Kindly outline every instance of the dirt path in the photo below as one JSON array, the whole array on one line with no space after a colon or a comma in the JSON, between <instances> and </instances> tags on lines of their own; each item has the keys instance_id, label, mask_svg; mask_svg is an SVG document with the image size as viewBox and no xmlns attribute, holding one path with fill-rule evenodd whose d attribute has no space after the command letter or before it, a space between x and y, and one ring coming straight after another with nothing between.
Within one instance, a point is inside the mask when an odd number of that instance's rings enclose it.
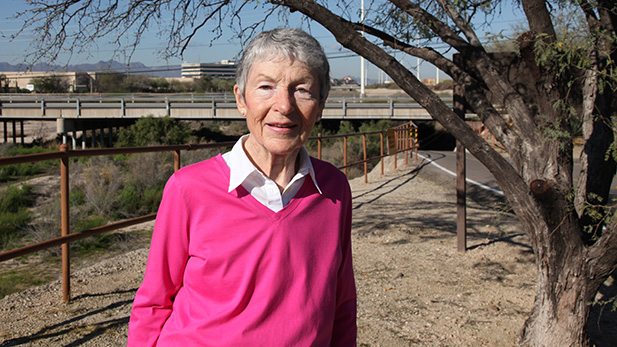
<instances>
[{"instance_id":1,"label":"dirt path","mask_svg":"<svg viewBox=\"0 0 617 347\"><path fill-rule=\"evenodd\" d=\"M368 185L362 177L351 181L354 198L354 222L353 227L354 257L359 299L359 346L514 346L520 329L532 306L536 280L533 254L515 219L510 214L504 213L488 198L481 204L470 201L468 208L469 250L464 254L456 252L455 197L451 182L426 178L413 166L405 168L400 160L397 172L386 169L386 175L380 178L378 169L370 175ZM61 304L61 284L57 282L10 295L0 300L0 346L125 346L128 319L133 297L142 279L147 253L147 249L139 249L75 272L72 277L72 301L68 304ZM614 344L617 339L614 329L615 315L605 312L601 320L595 317L593 332L602 347ZM604 341L600 340L598 328L605 333ZM614 327L607 334L607 326Z\"/></svg>"}]
</instances>

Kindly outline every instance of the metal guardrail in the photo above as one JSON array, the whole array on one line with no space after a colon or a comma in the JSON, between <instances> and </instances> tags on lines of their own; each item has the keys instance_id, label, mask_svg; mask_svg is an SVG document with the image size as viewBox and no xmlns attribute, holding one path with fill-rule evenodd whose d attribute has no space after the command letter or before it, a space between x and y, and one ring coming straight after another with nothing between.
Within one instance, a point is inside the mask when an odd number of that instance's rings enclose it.
<instances>
[{"instance_id":1,"label":"metal guardrail","mask_svg":"<svg viewBox=\"0 0 617 347\"><path fill-rule=\"evenodd\" d=\"M0 94L0 118L11 119L47 119L51 120L59 118L139 118L151 113L155 116L168 116L181 119L242 119L236 108L234 94L217 94L213 95L199 94L116 94L94 95L20 95ZM410 97L330 97L326 102L323 119L431 119L428 113Z\"/></svg>"},{"instance_id":2,"label":"metal guardrail","mask_svg":"<svg viewBox=\"0 0 617 347\"><path fill-rule=\"evenodd\" d=\"M235 142L221 142L223 143L138 147L74 150L70 150L67 144L60 145L60 151L0 158L0 166L48 160L61 160L61 236L49 240L0 253L0 262L4 261L52 247L61 245L62 255L63 301L67 303L70 299L70 254L69 243L106 232L153 220L157 214L151 214L98 227L75 233L70 233L69 178L69 158L155 152L174 152L174 171L180 170L181 161L181 151L185 151L212 148L225 148L232 147ZM364 164L364 182L368 183L368 162L381 158L381 172L383 176L384 170L383 158L389 155L395 155L395 169L397 164L396 156L401 152L405 152L405 162L407 166L410 151L415 151L416 159L418 146L417 137L417 126L411 122L401 126L382 131L323 136L311 137L309 140L318 142L318 158L321 159L322 151L322 141L326 139L343 138L344 142L344 164L338 168L343 169L347 175L347 168L356 165ZM363 159L352 163L348 163L347 148L347 138L362 135L363 147ZM367 150L367 135L380 134L380 155L369 158ZM388 140L387 154L384 146L384 133Z\"/></svg>"}]
</instances>

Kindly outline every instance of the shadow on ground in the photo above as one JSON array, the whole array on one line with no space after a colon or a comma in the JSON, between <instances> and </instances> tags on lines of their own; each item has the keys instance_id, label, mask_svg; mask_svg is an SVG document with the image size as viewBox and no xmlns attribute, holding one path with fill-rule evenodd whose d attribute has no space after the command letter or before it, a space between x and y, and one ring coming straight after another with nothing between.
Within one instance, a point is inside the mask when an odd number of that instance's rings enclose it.
<instances>
[{"instance_id":1,"label":"shadow on ground","mask_svg":"<svg viewBox=\"0 0 617 347\"><path fill-rule=\"evenodd\" d=\"M120 330L124 329L129 320L129 315L117 318L112 318L105 320L99 320L95 323L88 323L87 319L97 315L106 315L124 306L132 305L133 300L132 298L137 290L137 288L121 291L116 291L108 293L90 294L83 294L72 299L71 303L78 303L79 301L94 297L108 296L113 298L117 296L117 300L112 299L110 304L100 308L88 311L52 325L47 326L33 334L4 341L0 346L41 345L45 342L53 341L55 337L63 336L63 346L80 346L89 341L97 337L108 333L113 330ZM76 338L68 344L64 335L72 335ZM131 299L121 299L126 297L126 294L131 294Z\"/></svg>"}]
</instances>

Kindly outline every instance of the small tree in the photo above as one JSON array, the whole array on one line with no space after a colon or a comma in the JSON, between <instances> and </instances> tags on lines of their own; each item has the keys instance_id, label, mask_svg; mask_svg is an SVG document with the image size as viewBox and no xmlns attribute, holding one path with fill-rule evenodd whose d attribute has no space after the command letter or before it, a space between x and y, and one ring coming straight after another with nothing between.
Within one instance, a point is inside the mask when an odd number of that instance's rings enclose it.
<instances>
[{"instance_id":1,"label":"small tree","mask_svg":"<svg viewBox=\"0 0 617 347\"><path fill-rule=\"evenodd\" d=\"M33 78L31 82L33 84L36 91L46 93L65 93L69 91L69 85L68 81L64 78L57 76L53 75L49 76Z\"/></svg>"},{"instance_id":2,"label":"small tree","mask_svg":"<svg viewBox=\"0 0 617 347\"><path fill-rule=\"evenodd\" d=\"M124 85L125 75L115 72L107 71L109 72L105 72L97 74L96 83L96 91L101 92L124 92Z\"/></svg>"}]
</instances>

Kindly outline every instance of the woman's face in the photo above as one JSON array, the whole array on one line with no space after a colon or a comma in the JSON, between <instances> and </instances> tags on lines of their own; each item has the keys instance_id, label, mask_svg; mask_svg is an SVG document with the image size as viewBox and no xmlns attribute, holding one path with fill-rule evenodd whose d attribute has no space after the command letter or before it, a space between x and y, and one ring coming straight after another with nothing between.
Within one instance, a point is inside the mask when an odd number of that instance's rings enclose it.
<instances>
[{"instance_id":1,"label":"woman's face","mask_svg":"<svg viewBox=\"0 0 617 347\"><path fill-rule=\"evenodd\" d=\"M246 118L250 135L244 146L254 160L260 160L262 156L295 155L308 139L315 122L321 118L324 103L319 100L320 92L317 76L300 61L281 58L262 62L252 63L245 86L244 99L239 94L238 86L234 88L238 109Z\"/></svg>"}]
</instances>

